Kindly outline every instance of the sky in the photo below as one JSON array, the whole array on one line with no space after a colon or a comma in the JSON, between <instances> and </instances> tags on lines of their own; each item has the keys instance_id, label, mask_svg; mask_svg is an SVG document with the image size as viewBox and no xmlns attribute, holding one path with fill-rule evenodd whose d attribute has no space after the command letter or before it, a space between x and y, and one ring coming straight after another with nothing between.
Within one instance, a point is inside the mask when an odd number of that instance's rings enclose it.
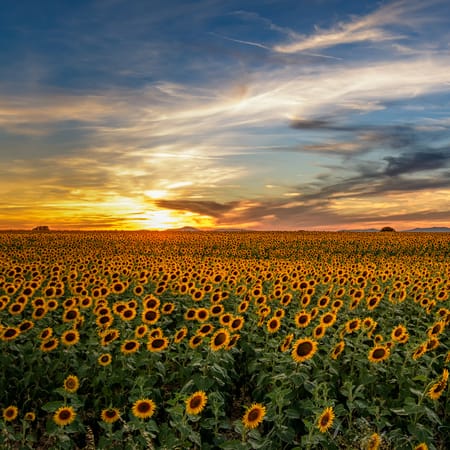
<instances>
[{"instance_id":1,"label":"sky","mask_svg":"<svg viewBox=\"0 0 450 450\"><path fill-rule=\"evenodd\" d=\"M0 15L0 229L29 229L42 224L54 229L161 229L183 227L266 230L331 230L393 227L398 230L429 226L450 226L450 3L446 0L407 0L389 1L355 0L3 0Z\"/></svg>"}]
</instances>

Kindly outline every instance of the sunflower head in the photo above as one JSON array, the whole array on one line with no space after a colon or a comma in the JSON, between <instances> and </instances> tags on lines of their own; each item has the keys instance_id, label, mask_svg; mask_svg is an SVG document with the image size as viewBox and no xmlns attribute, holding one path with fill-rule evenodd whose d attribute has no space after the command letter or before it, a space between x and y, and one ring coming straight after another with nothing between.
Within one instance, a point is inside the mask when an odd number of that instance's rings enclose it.
<instances>
[{"instance_id":1,"label":"sunflower head","mask_svg":"<svg viewBox=\"0 0 450 450\"><path fill-rule=\"evenodd\" d=\"M101 413L101 420L106 423L113 423L120 419L120 413L118 409L116 408L106 408L108 409L103 409Z\"/></svg>"},{"instance_id":2,"label":"sunflower head","mask_svg":"<svg viewBox=\"0 0 450 450\"><path fill-rule=\"evenodd\" d=\"M313 357L317 350L318 345L316 341L312 339L308 338L300 338L294 343L293 348L291 354L295 362L299 363L307 360Z\"/></svg>"},{"instance_id":3,"label":"sunflower head","mask_svg":"<svg viewBox=\"0 0 450 450\"><path fill-rule=\"evenodd\" d=\"M3 409L3 419L8 422L16 419L18 415L18 408L15 406L11 405Z\"/></svg>"},{"instance_id":4,"label":"sunflower head","mask_svg":"<svg viewBox=\"0 0 450 450\"><path fill-rule=\"evenodd\" d=\"M259 403L254 403L247 409L242 419L242 422L245 428L249 429L253 429L258 427L262 422L266 413L266 407Z\"/></svg>"},{"instance_id":5,"label":"sunflower head","mask_svg":"<svg viewBox=\"0 0 450 450\"><path fill-rule=\"evenodd\" d=\"M153 400L145 398L146 399L140 399L135 401L132 408L132 412L134 416L140 419L146 419L152 417L156 409L156 406Z\"/></svg>"},{"instance_id":6,"label":"sunflower head","mask_svg":"<svg viewBox=\"0 0 450 450\"><path fill-rule=\"evenodd\" d=\"M334 421L335 415L332 407L327 407L321 414L319 418L318 417L317 428L318 428L320 432L324 433L329 430L332 426Z\"/></svg>"},{"instance_id":7,"label":"sunflower head","mask_svg":"<svg viewBox=\"0 0 450 450\"><path fill-rule=\"evenodd\" d=\"M76 414L72 406L62 406L55 412L53 416L53 420L57 425L61 426L65 426L71 423L75 420Z\"/></svg>"},{"instance_id":8,"label":"sunflower head","mask_svg":"<svg viewBox=\"0 0 450 450\"><path fill-rule=\"evenodd\" d=\"M79 385L79 380L77 376L73 375L69 375L64 381L64 390L67 392L71 393L75 393L78 389L80 384Z\"/></svg>"},{"instance_id":9,"label":"sunflower head","mask_svg":"<svg viewBox=\"0 0 450 450\"><path fill-rule=\"evenodd\" d=\"M190 396L186 401L186 412L192 415L196 415L200 414L206 405L207 401L207 394L203 391L197 391Z\"/></svg>"}]
</instances>

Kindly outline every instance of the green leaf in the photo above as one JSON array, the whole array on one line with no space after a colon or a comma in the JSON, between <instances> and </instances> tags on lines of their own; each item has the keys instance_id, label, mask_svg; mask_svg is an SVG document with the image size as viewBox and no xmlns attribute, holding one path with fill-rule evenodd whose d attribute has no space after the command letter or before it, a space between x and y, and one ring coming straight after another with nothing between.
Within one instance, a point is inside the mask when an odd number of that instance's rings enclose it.
<instances>
[{"instance_id":1,"label":"green leaf","mask_svg":"<svg viewBox=\"0 0 450 450\"><path fill-rule=\"evenodd\" d=\"M44 411L52 413L56 411L59 408L65 405L64 404L62 401L53 401L45 404L41 407Z\"/></svg>"}]
</instances>

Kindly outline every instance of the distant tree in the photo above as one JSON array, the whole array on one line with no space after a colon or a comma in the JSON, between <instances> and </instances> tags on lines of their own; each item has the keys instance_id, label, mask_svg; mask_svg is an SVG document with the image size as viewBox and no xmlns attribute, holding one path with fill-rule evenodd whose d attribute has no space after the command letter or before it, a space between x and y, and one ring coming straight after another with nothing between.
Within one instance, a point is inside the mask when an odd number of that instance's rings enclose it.
<instances>
[{"instance_id":1,"label":"distant tree","mask_svg":"<svg viewBox=\"0 0 450 450\"><path fill-rule=\"evenodd\" d=\"M384 232L393 232L397 231L393 228L389 226L386 226L384 227L379 231Z\"/></svg>"}]
</instances>

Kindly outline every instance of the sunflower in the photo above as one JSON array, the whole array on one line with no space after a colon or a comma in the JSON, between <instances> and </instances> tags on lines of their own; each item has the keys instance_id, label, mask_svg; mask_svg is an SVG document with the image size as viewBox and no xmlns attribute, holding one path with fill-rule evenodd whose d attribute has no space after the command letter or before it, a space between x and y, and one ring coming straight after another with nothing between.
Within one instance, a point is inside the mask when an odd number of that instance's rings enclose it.
<instances>
[{"instance_id":1,"label":"sunflower","mask_svg":"<svg viewBox=\"0 0 450 450\"><path fill-rule=\"evenodd\" d=\"M421 443L415 447L414 446L414 450L429 450L429 448L426 443Z\"/></svg>"},{"instance_id":2,"label":"sunflower","mask_svg":"<svg viewBox=\"0 0 450 450\"><path fill-rule=\"evenodd\" d=\"M415 349L412 355L413 360L417 360L423 356L426 352L426 344L422 343Z\"/></svg>"},{"instance_id":3,"label":"sunflower","mask_svg":"<svg viewBox=\"0 0 450 450\"><path fill-rule=\"evenodd\" d=\"M319 418L318 420L317 427L318 428L320 432L324 433L332 427L335 416L334 412L332 407L327 407L322 413Z\"/></svg>"},{"instance_id":4,"label":"sunflower","mask_svg":"<svg viewBox=\"0 0 450 450\"><path fill-rule=\"evenodd\" d=\"M200 308L196 310L196 312L195 317L197 321L202 322L208 320L209 316L209 311L205 308Z\"/></svg>"},{"instance_id":5,"label":"sunflower","mask_svg":"<svg viewBox=\"0 0 450 450\"><path fill-rule=\"evenodd\" d=\"M223 305L219 304L215 304L210 307L209 311L211 315L211 316L215 317L223 315L224 309Z\"/></svg>"},{"instance_id":6,"label":"sunflower","mask_svg":"<svg viewBox=\"0 0 450 450\"><path fill-rule=\"evenodd\" d=\"M191 337L189 341L189 347L192 349L194 349L198 347L203 341L203 336L197 335L195 335Z\"/></svg>"},{"instance_id":7,"label":"sunflower","mask_svg":"<svg viewBox=\"0 0 450 450\"><path fill-rule=\"evenodd\" d=\"M188 334L188 330L187 327L181 327L176 333L174 337L174 342L177 344L181 342L187 335Z\"/></svg>"},{"instance_id":8,"label":"sunflower","mask_svg":"<svg viewBox=\"0 0 450 450\"><path fill-rule=\"evenodd\" d=\"M80 307L83 309L87 309L91 307L93 303L93 301L91 297L87 296L80 301Z\"/></svg>"},{"instance_id":9,"label":"sunflower","mask_svg":"<svg viewBox=\"0 0 450 450\"><path fill-rule=\"evenodd\" d=\"M140 419L146 419L152 417L155 411L156 406L153 400L149 399L140 399L135 401L132 408L132 412L134 416Z\"/></svg>"},{"instance_id":10,"label":"sunflower","mask_svg":"<svg viewBox=\"0 0 450 450\"><path fill-rule=\"evenodd\" d=\"M242 314L242 313L246 312L249 306L249 302L245 300L244 300L239 304L238 308L238 312Z\"/></svg>"},{"instance_id":11,"label":"sunflower","mask_svg":"<svg viewBox=\"0 0 450 450\"><path fill-rule=\"evenodd\" d=\"M25 309L25 305L17 302L14 303L13 303L9 306L8 310L10 314L10 315L15 316L20 315L23 311Z\"/></svg>"},{"instance_id":12,"label":"sunflower","mask_svg":"<svg viewBox=\"0 0 450 450\"><path fill-rule=\"evenodd\" d=\"M171 302L167 302L169 303L165 303L161 309L162 314L164 315L168 315L172 314L175 309L175 304Z\"/></svg>"},{"instance_id":13,"label":"sunflower","mask_svg":"<svg viewBox=\"0 0 450 450\"><path fill-rule=\"evenodd\" d=\"M235 334L230 337L230 340L228 344L225 348L227 350L229 350L234 347L240 338L240 334Z\"/></svg>"},{"instance_id":14,"label":"sunflower","mask_svg":"<svg viewBox=\"0 0 450 450\"><path fill-rule=\"evenodd\" d=\"M163 337L164 335L164 333L161 327L157 327L152 329L148 331L148 337L149 339L154 338Z\"/></svg>"},{"instance_id":15,"label":"sunflower","mask_svg":"<svg viewBox=\"0 0 450 450\"><path fill-rule=\"evenodd\" d=\"M68 309L64 311L62 319L64 323L67 323L76 320L80 317L80 313L78 309L76 308L71 308L73 309Z\"/></svg>"},{"instance_id":16,"label":"sunflower","mask_svg":"<svg viewBox=\"0 0 450 450\"><path fill-rule=\"evenodd\" d=\"M229 343L230 339L230 335L228 330L224 328L219 328L221 329L217 330L211 338L210 343L210 347L213 351L217 351L221 349L222 348L226 348Z\"/></svg>"},{"instance_id":17,"label":"sunflower","mask_svg":"<svg viewBox=\"0 0 450 450\"><path fill-rule=\"evenodd\" d=\"M196 317L196 309L194 308L188 308L184 314L184 319L187 321L191 321L195 319Z\"/></svg>"},{"instance_id":18,"label":"sunflower","mask_svg":"<svg viewBox=\"0 0 450 450\"><path fill-rule=\"evenodd\" d=\"M338 299L337 299L332 302L332 308L333 312L337 313L342 307L344 304L342 300Z\"/></svg>"},{"instance_id":19,"label":"sunflower","mask_svg":"<svg viewBox=\"0 0 450 450\"><path fill-rule=\"evenodd\" d=\"M35 323L29 320L23 320L19 325L19 329L21 332L25 332L33 328Z\"/></svg>"},{"instance_id":20,"label":"sunflower","mask_svg":"<svg viewBox=\"0 0 450 450\"><path fill-rule=\"evenodd\" d=\"M402 325L398 325L392 330L391 335L391 339L396 342L401 342L405 334L407 334L407 329Z\"/></svg>"},{"instance_id":21,"label":"sunflower","mask_svg":"<svg viewBox=\"0 0 450 450\"><path fill-rule=\"evenodd\" d=\"M186 401L186 410L187 414L193 415L197 415L202 412L207 402L207 394L203 391L197 391L190 396Z\"/></svg>"},{"instance_id":22,"label":"sunflower","mask_svg":"<svg viewBox=\"0 0 450 450\"><path fill-rule=\"evenodd\" d=\"M148 331L148 328L146 324L142 324L138 326L137 326L135 330L135 337L139 339L140 338L144 338Z\"/></svg>"},{"instance_id":23,"label":"sunflower","mask_svg":"<svg viewBox=\"0 0 450 450\"><path fill-rule=\"evenodd\" d=\"M104 331L100 334L101 340L101 346L105 347L107 346L114 341L118 339L120 335L120 331L117 329L110 329L106 331Z\"/></svg>"},{"instance_id":24,"label":"sunflower","mask_svg":"<svg viewBox=\"0 0 450 450\"><path fill-rule=\"evenodd\" d=\"M272 317L267 323L267 328L268 332L272 334L277 332L280 329L281 323L280 319L277 317Z\"/></svg>"},{"instance_id":25,"label":"sunflower","mask_svg":"<svg viewBox=\"0 0 450 450\"><path fill-rule=\"evenodd\" d=\"M78 343L80 338L80 336L78 330L72 329L66 331L62 333L61 338L62 343L67 346L72 346Z\"/></svg>"},{"instance_id":26,"label":"sunflower","mask_svg":"<svg viewBox=\"0 0 450 450\"><path fill-rule=\"evenodd\" d=\"M368 358L370 362L375 363L381 362L385 360L389 357L390 353L390 351L389 347L381 345L377 345L374 347L369 351Z\"/></svg>"},{"instance_id":27,"label":"sunflower","mask_svg":"<svg viewBox=\"0 0 450 450\"><path fill-rule=\"evenodd\" d=\"M381 442L381 438L379 434L377 433L373 433L369 438L367 442L367 450L377 450L380 448Z\"/></svg>"},{"instance_id":28,"label":"sunflower","mask_svg":"<svg viewBox=\"0 0 450 450\"><path fill-rule=\"evenodd\" d=\"M239 316L235 316L229 324L229 329L234 332L241 330L244 325L245 321L243 317Z\"/></svg>"},{"instance_id":29,"label":"sunflower","mask_svg":"<svg viewBox=\"0 0 450 450\"><path fill-rule=\"evenodd\" d=\"M438 321L440 322L436 322L433 326L428 329L427 334L430 338L434 338L441 334L445 328L446 325L444 321Z\"/></svg>"},{"instance_id":30,"label":"sunflower","mask_svg":"<svg viewBox=\"0 0 450 450\"><path fill-rule=\"evenodd\" d=\"M205 336L209 334L214 330L214 326L208 323L206 324L204 324L198 329L197 333L200 335Z\"/></svg>"},{"instance_id":31,"label":"sunflower","mask_svg":"<svg viewBox=\"0 0 450 450\"><path fill-rule=\"evenodd\" d=\"M2 332L1 335L1 340L6 341L11 341L17 338L21 333L19 328L17 327L5 327Z\"/></svg>"},{"instance_id":32,"label":"sunflower","mask_svg":"<svg viewBox=\"0 0 450 450\"><path fill-rule=\"evenodd\" d=\"M282 352L286 352L289 348L292 342L294 335L295 334L291 333L287 335L283 341L280 346L280 351Z\"/></svg>"},{"instance_id":33,"label":"sunflower","mask_svg":"<svg viewBox=\"0 0 450 450\"><path fill-rule=\"evenodd\" d=\"M319 325L315 327L312 334L315 339L320 339L325 335L326 331L326 327L323 325Z\"/></svg>"},{"instance_id":34,"label":"sunflower","mask_svg":"<svg viewBox=\"0 0 450 450\"><path fill-rule=\"evenodd\" d=\"M295 316L295 323L298 328L304 328L308 326L311 320L311 315L305 311L300 311L302 312L298 312Z\"/></svg>"},{"instance_id":35,"label":"sunflower","mask_svg":"<svg viewBox=\"0 0 450 450\"><path fill-rule=\"evenodd\" d=\"M36 420L36 414L32 411L30 411L25 413L24 418L27 421L32 422Z\"/></svg>"},{"instance_id":36,"label":"sunflower","mask_svg":"<svg viewBox=\"0 0 450 450\"><path fill-rule=\"evenodd\" d=\"M374 296L367 299L366 300L367 308L369 311L373 311L376 307L377 308L382 299L382 297L378 296Z\"/></svg>"},{"instance_id":37,"label":"sunflower","mask_svg":"<svg viewBox=\"0 0 450 450\"><path fill-rule=\"evenodd\" d=\"M160 352L164 350L168 347L169 343L169 339L166 337L156 337L149 339L149 340L147 344L147 349L151 352Z\"/></svg>"},{"instance_id":38,"label":"sunflower","mask_svg":"<svg viewBox=\"0 0 450 450\"><path fill-rule=\"evenodd\" d=\"M316 341L308 338L300 338L294 343L293 348L291 354L295 362L299 363L307 360L313 357L317 350L318 345Z\"/></svg>"},{"instance_id":39,"label":"sunflower","mask_svg":"<svg viewBox=\"0 0 450 450\"><path fill-rule=\"evenodd\" d=\"M228 313L223 313L219 318L220 323L224 326L228 326L231 322L233 318L232 314Z\"/></svg>"},{"instance_id":40,"label":"sunflower","mask_svg":"<svg viewBox=\"0 0 450 450\"><path fill-rule=\"evenodd\" d=\"M320 321L321 324L326 327L330 327L335 323L337 319L336 314L331 312L327 312L321 316Z\"/></svg>"},{"instance_id":41,"label":"sunflower","mask_svg":"<svg viewBox=\"0 0 450 450\"><path fill-rule=\"evenodd\" d=\"M331 356L332 359L336 360L340 355L343 351L345 347L345 341L341 340L341 341L337 343L331 352L330 356Z\"/></svg>"},{"instance_id":42,"label":"sunflower","mask_svg":"<svg viewBox=\"0 0 450 450\"><path fill-rule=\"evenodd\" d=\"M106 408L108 409L103 409L101 412L101 420L106 423L110 423L111 424L115 422L120 419L120 414L119 409L115 408Z\"/></svg>"},{"instance_id":43,"label":"sunflower","mask_svg":"<svg viewBox=\"0 0 450 450\"><path fill-rule=\"evenodd\" d=\"M361 324L361 320L359 318L355 318L355 319L348 320L345 325L345 329L348 334L352 333L360 329Z\"/></svg>"},{"instance_id":44,"label":"sunflower","mask_svg":"<svg viewBox=\"0 0 450 450\"><path fill-rule=\"evenodd\" d=\"M242 422L245 428L249 429L253 429L257 428L259 424L261 424L263 420L266 413L266 407L259 403L253 403L246 411L242 419Z\"/></svg>"},{"instance_id":45,"label":"sunflower","mask_svg":"<svg viewBox=\"0 0 450 450\"><path fill-rule=\"evenodd\" d=\"M98 364L102 366L106 366L110 364L112 362L112 358L111 354L107 353L104 353L99 356L97 360Z\"/></svg>"},{"instance_id":46,"label":"sunflower","mask_svg":"<svg viewBox=\"0 0 450 450\"><path fill-rule=\"evenodd\" d=\"M44 352L48 352L52 351L58 347L58 343L59 343L57 338L52 337L48 339L47 339L42 342L40 346L40 350Z\"/></svg>"},{"instance_id":47,"label":"sunflower","mask_svg":"<svg viewBox=\"0 0 450 450\"><path fill-rule=\"evenodd\" d=\"M108 314L98 316L96 319L96 322L97 326L103 329L109 328L112 324L114 321L114 319L111 314L108 313Z\"/></svg>"},{"instance_id":48,"label":"sunflower","mask_svg":"<svg viewBox=\"0 0 450 450\"><path fill-rule=\"evenodd\" d=\"M144 300L143 304L145 309L158 309L160 305L160 300L152 295L150 294L144 298Z\"/></svg>"},{"instance_id":49,"label":"sunflower","mask_svg":"<svg viewBox=\"0 0 450 450\"><path fill-rule=\"evenodd\" d=\"M131 354L135 353L139 350L140 346L140 345L139 341L131 339L129 340L125 340L122 344L120 350L123 354Z\"/></svg>"},{"instance_id":50,"label":"sunflower","mask_svg":"<svg viewBox=\"0 0 450 450\"><path fill-rule=\"evenodd\" d=\"M121 320L125 321L129 321L133 320L136 316L136 310L132 308L127 307L125 308L124 308L120 314L120 316Z\"/></svg>"},{"instance_id":51,"label":"sunflower","mask_svg":"<svg viewBox=\"0 0 450 450\"><path fill-rule=\"evenodd\" d=\"M58 408L54 414L53 416L53 420L57 425L62 426L68 425L74 421L76 416L76 412L74 411L73 407L69 406L63 406L59 408Z\"/></svg>"},{"instance_id":52,"label":"sunflower","mask_svg":"<svg viewBox=\"0 0 450 450\"><path fill-rule=\"evenodd\" d=\"M69 375L64 381L63 385L65 391L70 393L74 393L78 390L80 383L79 385L79 380L77 376L73 375Z\"/></svg>"},{"instance_id":53,"label":"sunflower","mask_svg":"<svg viewBox=\"0 0 450 450\"><path fill-rule=\"evenodd\" d=\"M152 309L147 309L142 312L142 320L145 324L152 325L158 322L158 321L160 317L160 313L158 310Z\"/></svg>"},{"instance_id":54,"label":"sunflower","mask_svg":"<svg viewBox=\"0 0 450 450\"><path fill-rule=\"evenodd\" d=\"M18 408L15 406L11 405L3 409L3 419L6 421L12 421L16 419L18 415Z\"/></svg>"},{"instance_id":55,"label":"sunflower","mask_svg":"<svg viewBox=\"0 0 450 450\"><path fill-rule=\"evenodd\" d=\"M330 301L330 298L327 296L323 296L318 300L317 305L319 308L323 309L327 307Z\"/></svg>"},{"instance_id":56,"label":"sunflower","mask_svg":"<svg viewBox=\"0 0 450 450\"><path fill-rule=\"evenodd\" d=\"M47 315L48 310L46 306L41 306L34 309L34 310L32 314L32 319L35 320L40 320L45 317L46 313Z\"/></svg>"}]
</instances>

